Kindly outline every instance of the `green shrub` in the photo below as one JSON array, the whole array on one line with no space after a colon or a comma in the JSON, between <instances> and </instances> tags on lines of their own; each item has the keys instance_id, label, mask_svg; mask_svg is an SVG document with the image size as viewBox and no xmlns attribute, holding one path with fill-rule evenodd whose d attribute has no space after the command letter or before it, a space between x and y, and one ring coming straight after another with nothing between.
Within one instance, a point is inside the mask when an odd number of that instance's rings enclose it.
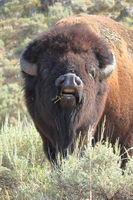
<instances>
[{"instance_id":1,"label":"green shrub","mask_svg":"<svg viewBox=\"0 0 133 200\"><path fill-rule=\"evenodd\" d=\"M0 39L0 49L3 49L4 47L4 41Z\"/></svg>"},{"instance_id":2,"label":"green shrub","mask_svg":"<svg viewBox=\"0 0 133 200\"><path fill-rule=\"evenodd\" d=\"M58 191L58 195L64 197L61 199L72 199L76 200L87 199L91 199L100 200L117 198L122 199L126 199L130 198L133 193L133 172L131 175L131 166L133 161L132 158L128 164L130 166L125 172L122 176L122 169L120 169L120 158L117 150L117 154L114 154L111 146L107 143L103 145L99 142L94 149L90 146L87 147L84 153L84 156L79 159L72 156L70 156L68 160L64 161L64 163L61 170L55 172L53 178L55 184ZM126 190L123 192L123 188ZM128 174L130 170L130 175Z\"/></svg>"},{"instance_id":3,"label":"green shrub","mask_svg":"<svg viewBox=\"0 0 133 200\"><path fill-rule=\"evenodd\" d=\"M9 125L8 118L7 118L5 123L0 132L0 189L1 187L0 199L8 200L9 199L24 199L28 200L32 199L36 200L40 199L53 200L84 200L88 199L103 200L111 199L128 200L132 200L133 188L133 158L128 162L127 167L124 172L120 167L120 163L119 150L116 143L116 154L114 154L111 146L107 141L104 145L100 142L96 144L95 148L88 145L80 156L80 151L76 148L75 152L62 161L62 168L52 169L45 158L42 148L42 141L31 122L27 122L26 118L19 119L16 126Z\"/></svg>"},{"instance_id":4,"label":"green shrub","mask_svg":"<svg viewBox=\"0 0 133 200\"><path fill-rule=\"evenodd\" d=\"M4 4L5 5L0 8L0 13L3 19L14 16L15 17L21 17L25 15L30 16L34 13L37 12L40 7L40 4L38 0L32 0L28 1L24 0L12 0L14 1L10 1Z\"/></svg>"},{"instance_id":5,"label":"green shrub","mask_svg":"<svg viewBox=\"0 0 133 200\"><path fill-rule=\"evenodd\" d=\"M74 15L73 14L72 8L71 6L65 7L60 3L55 3L54 6L50 6L49 8L48 15L48 25L51 26L54 24L60 19Z\"/></svg>"},{"instance_id":6,"label":"green shrub","mask_svg":"<svg viewBox=\"0 0 133 200\"><path fill-rule=\"evenodd\" d=\"M0 89L0 121L0 126L5 120L6 114L7 116L8 114L10 123L14 124L16 123L17 115L18 117L18 112L22 112L21 113L22 116L25 112L26 114L26 110L23 104L24 104L23 97L22 99L23 93L20 87L16 84L8 84L3 86Z\"/></svg>"}]
</instances>

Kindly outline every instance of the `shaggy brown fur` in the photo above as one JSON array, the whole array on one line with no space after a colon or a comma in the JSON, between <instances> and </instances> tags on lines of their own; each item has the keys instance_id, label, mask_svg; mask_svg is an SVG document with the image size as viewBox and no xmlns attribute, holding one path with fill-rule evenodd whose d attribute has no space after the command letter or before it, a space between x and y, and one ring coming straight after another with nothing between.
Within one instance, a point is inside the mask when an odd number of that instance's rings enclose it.
<instances>
[{"instance_id":1,"label":"shaggy brown fur","mask_svg":"<svg viewBox=\"0 0 133 200\"><path fill-rule=\"evenodd\" d=\"M28 45L22 56L22 58L32 65L37 64L37 72L36 76L32 76L26 73L23 73L25 80L25 94L27 106L37 128L43 140L45 152L50 160L56 160L57 153L59 151L65 154L66 148L70 147L73 149L74 142L77 135L80 133L87 136L89 126L93 126L95 139L98 140L98 132L96 128L101 125L104 116L106 116L106 122L105 137L109 136L111 142L114 143L118 137L123 152L124 148L128 149L133 147L133 91L133 33L132 29L127 28L111 19L99 16L79 15L77 16L61 20L50 30L44 33ZM70 72L74 73L81 78L84 84L82 102L72 109L67 110L60 107L60 103L53 104L52 99L58 94L58 90L55 85L55 81L59 76ZM112 63L112 56L110 52L114 53L116 60L116 67L111 76L104 80L100 80L100 71ZM129 154L133 155L133 150L129 150ZM95 75L91 72L95 69Z\"/></svg>"}]
</instances>

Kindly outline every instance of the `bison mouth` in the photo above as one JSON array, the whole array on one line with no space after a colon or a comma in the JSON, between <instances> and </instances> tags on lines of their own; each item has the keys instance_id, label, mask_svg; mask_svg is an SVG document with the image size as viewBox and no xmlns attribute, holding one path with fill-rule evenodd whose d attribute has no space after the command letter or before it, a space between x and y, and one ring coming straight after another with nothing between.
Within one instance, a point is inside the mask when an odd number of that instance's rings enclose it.
<instances>
[{"instance_id":1,"label":"bison mouth","mask_svg":"<svg viewBox=\"0 0 133 200\"><path fill-rule=\"evenodd\" d=\"M72 88L66 87L68 88L63 88L61 91L61 95L60 104L63 108L64 107L70 108L76 106L81 100L81 94L80 96L79 91L74 88Z\"/></svg>"},{"instance_id":2,"label":"bison mouth","mask_svg":"<svg viewBox=\"0 0 133 200\"><path fill-rule=\"evenodd\" d=\"M54 104L58 103L61 107L68 108L72 108L76 106L81 103L82 97L82 91L72 87L65 87L63 88L59 91L58 92L56 96L52 99L52 101Z\"/></svg>"}]
</instances>

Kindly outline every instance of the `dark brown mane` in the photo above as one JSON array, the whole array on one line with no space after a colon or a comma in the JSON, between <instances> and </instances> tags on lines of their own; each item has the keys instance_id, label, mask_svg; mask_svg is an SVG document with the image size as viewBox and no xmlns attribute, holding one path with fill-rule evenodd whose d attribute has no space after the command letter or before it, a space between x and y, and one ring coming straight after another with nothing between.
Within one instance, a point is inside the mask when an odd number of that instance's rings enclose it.
<instances>
[{"instance_id":1,"label":"dark brown mane","mask_svg":"<svg viewBox=\"0 0 133 200\"><path fill-rule=\"evenodd\" d=\"M80 52L88 51L90 49L103 49L105 52L107 48L105 42L95 34L91 32L91 30L84 24L76 24L74 25L70 25L62 27L56 26L38 38L40 40L45 43L45 42L47 43L47 47L50 48L57 50L69 51Z\"/></svg>"},{"instance_id":2,"label":"dark brown mane","mask_svg":"<svg viewBox=\"0 0 133 200\"><path fill-rule=\"evenodd\" d=\"M86 24L73 24L75 25L57 26L56 26L47 31L41 35L31 42L27 48L27 49L24 54L25 59L29 60L32 63L37 62L39 58L44 52L48 52L48 53L50 57L51 53L55 56L63 54L67 52L72 52L76 53L92 51L94 52L96 56L103 58L107 64L111 61L108 60L109 54L109 49L107 44L93 32L92 32Z\"/></svg>"}]
</instances>

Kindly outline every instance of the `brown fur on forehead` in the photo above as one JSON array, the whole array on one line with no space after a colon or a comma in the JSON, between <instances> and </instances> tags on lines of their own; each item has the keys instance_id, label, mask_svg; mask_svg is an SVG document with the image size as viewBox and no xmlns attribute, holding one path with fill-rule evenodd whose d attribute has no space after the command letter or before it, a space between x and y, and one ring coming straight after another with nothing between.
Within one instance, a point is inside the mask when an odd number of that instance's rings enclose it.
<instances>
[{"instance_id":1,"label":"brown fur on forehead","mask_svg":"<svg viewBox=\"0 0 133 200\"><path fill-rule=\"evenodd\" d=\"M48 49L65 51L74 51L79 52L84 51L88 51L88 49L92 49L96 51L99 51L100 49L101 54L106 57L106 53L108 50L108 48L103 40L100 39L100 38L90 31L88 27L84 24L76 24L74 25L69 25L61 27L57 26L48 31L39 38L38 39L45 43L46 43Z\"/></svg>"},{"instance_id":2,"label":"brown fur on forehead","mask_svg":"<svg viewBox=\"0 0 133 200\"><path fill-rule=\"evenodd\" d=\"M98 64L98 60L97 60L95 55L93 51L91 49L86 52L81 53L80 55L78 54L76 54L70 51L71 52L68 52L62 56L59 57L59 62L64 63L62 62L66 62L68 65L66 66L69 66L73 68L76 66L76 67L79 66L82 68L82 66L85 66L85 64L89 64L95 66L99 65Z\"/></svg>"}]
</instances>

